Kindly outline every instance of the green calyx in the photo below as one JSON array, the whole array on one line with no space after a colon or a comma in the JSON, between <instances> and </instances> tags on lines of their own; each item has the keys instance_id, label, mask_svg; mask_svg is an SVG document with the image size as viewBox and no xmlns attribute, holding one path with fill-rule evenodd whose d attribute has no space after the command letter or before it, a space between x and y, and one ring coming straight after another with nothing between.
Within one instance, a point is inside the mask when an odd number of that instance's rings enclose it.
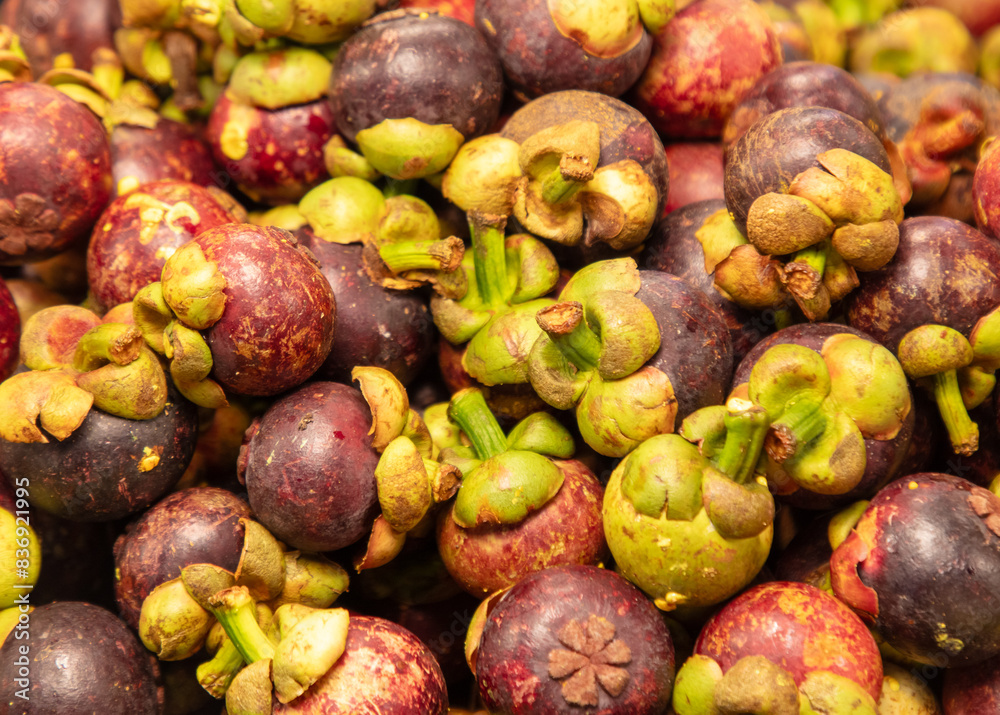
<instances>
[{"instance_id":1,"label":"green calyx","mask_svg":"<svg viewBox=\"0 0 1000 715\"><path fill-rule=\"evenodd\" d=\"M141 608L138 632L143 644L161 660L172 661L188 658L201 649L215 620L211 613L201 606L187 591L182 579L178 577L157 586L144 600Z\"/></svg>"},{"instance_id":2,"label":"green calyx","mask_svg":"<svg viewBox=\"0 0 1000 715\"><path fill-rule=\"evenodd\" d=\"M449 124L429 125L413 117L398 119L386 119L357 133L356 141L364 157L380 173L396 179L411 179L424 178L444 171L452 160L464 141L464 135Z\"/></svg>"},{"instance_id":3,"label":"green calyx","mask_svg":"<svg viewBox=\"0 0 1000 715\"><path fill-rule=\"evenodd\" d=\"M458 151L443 176L441 189L444 196L464 211L503 216L511 215L513 209L515 192L523 175L519 160L520 147L517 143L498 134L488 134L465 142Z\"/></svg>"},{"instance_id":4,"label":"green calyx","mask_svg":"<svg viewBox=\"0 0 1000 715\"><path fill-rule=\"evenodd\" d=\"M272 110L319 100L328 93L332 64L320 52L302 47L288 47L270 51L253 52L243 56L234 65L227 89L233 99L243 103Z\"/></svg>"},{"instance_id":5,"label":"green calyx","mask_svg":"<svg viewBox=\"0 0 1000 715\"><path fill-rule=\"evenodd\" d=\"M379 222L384 214L386 201L382 192L370 182L354 176L341 176L323 183L308 192L299 202L299 210L319 238L331 242L343 244L365 242L373 239L377 231Z\"/></svg>"},{"instance_id":6,"label":"green calyx","mask_svg":"<svg viewBox=\"0 0 1000 715\"><path fill-rule=\"evenodd\" d=\"M217 264L206 257L200 245L194 241L190 241L172 254L165 262L160 281L163 299L180 321L189 327L198 330L209 328L222 317L226 301L225 289L226 280L219 270Z\"/></svg>"},{"instance_id":7,"label":"green calyx","mask_svg":"<svg viewBox=\"0 0 1000 715\"><path fill-rule=\"evenodd\" d=\"M455 393L449 406L449 417L457 423L471 442L476 462L465 461L463 465L467 470L457 493L452 515L458 525L468 528L489 524L511 524L518 523L543 506L559 491L563 481L563 473L550 457L570 458L574 450L572 439L564 427L551 417L530 415L515 426L506 437L487 405L480 389L469 388Z\"/></svg>"},{"instance_id":8,"label":"green calyx","mask_svg":"<svg viewBox=\"0 0 1000 715\"><path fill-rule=\"evenodd\" d=\"M294 20L296 9L294 0L235 0L236 7L242 16L249 22L267 32L278 35L285 33L290 29Z\"/></svg>"},{"instance_id":9,"label":"green calyx","mask_svg":"<svg viewBox=\"0 0 1000 715\"><path fill-rule=\"evenodd\" d=\"M644 33L643 24L640 20L640 8L634 0L576 2L571 0L551 0L548 4L550 17L561 34L576 41L588 55L603 58L613 58L622 55L639 42ZM660 20L667 9L654 7L652 3L647 3L649 14Z\"/></svg>"}]
</instances>

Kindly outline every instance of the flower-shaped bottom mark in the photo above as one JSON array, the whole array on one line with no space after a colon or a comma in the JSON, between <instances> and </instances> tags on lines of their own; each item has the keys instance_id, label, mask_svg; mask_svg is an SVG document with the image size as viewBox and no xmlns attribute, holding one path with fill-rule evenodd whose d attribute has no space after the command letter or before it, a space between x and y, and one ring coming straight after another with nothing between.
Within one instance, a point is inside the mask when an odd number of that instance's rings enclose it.
<instances>
[{"instance_id":1,"label":"flower-shaped bottom mark","mask_svg":"<svg viewBox=\"0 0 1000 715\"><path fill-rule=\"evenodd\" d=\"M568 648L556 648L549 653L548 670L549 676L557 680L565 678L562 684L562 694L568 703L580 706L596 706L598 702L598 683L611 697L616 697L623 692L629 680L629 673L623 666L631 661L631 651L624 641L615 639L615 626L603 617L591 615L582 623L575 619L565 624L557 634L559 641Z\"/></svg>"},{"instance_id":2,"label":"flower-shaped bottom mark","mask_svg":"<svg viewBox=\"0 0 1000 715\"><path fill-rule=\"evenodd\" d=\"M9 199L0 199L0 251L12 256L22 255L30 248L34 250L45 250L55 241L54 231L59 227L60 216L58 211L46 207L46 198L32 193L22 193L16 197L12 203Z\"/></svg>"}]
</instances>

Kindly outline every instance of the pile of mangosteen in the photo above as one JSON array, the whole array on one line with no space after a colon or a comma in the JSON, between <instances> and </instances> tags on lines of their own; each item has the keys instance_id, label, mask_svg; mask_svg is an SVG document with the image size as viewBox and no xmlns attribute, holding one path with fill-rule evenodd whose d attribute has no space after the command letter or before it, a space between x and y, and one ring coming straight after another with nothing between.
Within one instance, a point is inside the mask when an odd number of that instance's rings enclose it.
<instances>
[{"instance_id":1,"label":"pile of mangosteen","mask_svg":"<svg viewBox=\"0 0 1000 715\"><path fill-rule=\"evenodd\" d=\"M0 0L0 712L15 715L1000 715L1000 213L1000 0Z\"/></svg>"}]
</instances>

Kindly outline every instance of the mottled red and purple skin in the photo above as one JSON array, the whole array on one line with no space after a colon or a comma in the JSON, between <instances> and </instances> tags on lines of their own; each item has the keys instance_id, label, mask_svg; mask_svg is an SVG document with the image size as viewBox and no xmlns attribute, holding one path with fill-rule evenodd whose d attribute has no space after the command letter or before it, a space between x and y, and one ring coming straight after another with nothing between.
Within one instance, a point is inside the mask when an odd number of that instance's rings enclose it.
<instances>
[{"instance_id":1,"label":"mottled red and purple skin","mask_svg":"<svg viewBox=\"0 0 1000 715\"><path fill-rule=\"evenodd\" d=\"M621 100L600 93L581 90L563 90L538 97L515 111L501 129L501 135L520 143L541 130L563 124L571 119L596 122L600 129L600 155L598 168L627 159L635 160L644 170L658 190L657 216L662 215L663 207L669 188L669 170L662 142L653 127L641 113Z\"/></svg>"},{"instance_id":2,"label":"mottled red and purple skin","mask_svg":"<svg viewBox=\"0 0 1000 715\"><path fill-rule=\"evenodd\" d=\"M708 200L724 198L724 149L720 143L707 141L673 142L664 146L669 172L669 187L663 210L663 218L678 209L690 204Z\"/></svg>"},{"instance_id":3,"label":"mottled red and purple skin","mask_svg":"<svg viewBox=\"0 0 1000 715\"><path fill-rule=\"evenodd\" d=\"M115 598L122 618L134 628L138 628L142 602L156 586L181 575L181 570L190 564L211 563L235 573L244 542L244 527L238 520L251 517L250 507L243 499L226 490L214 487L195 487L174 492L163 498L128 526L114 543L115 571Z\"/></svg>"},{"instance_id":4,"label":"mottled red and purple skin","mask_svg":"<svg viewBox=\"0 0 1000 715\"><path fill-rule=\"evenodd\" d=\"M909 456L915 430L918 407L911 407L897 435L890 440L864 439L866 454L865 470L858 484L846 493L838 495L819 494L790 484L786 486L793 491L775 493L775 497L781 501L797 508L813 510L824 510L845 506L857 500L869 498L879 489L897 476ZM826 339L837 334L851 334L876 343L873 338L859 329L836 323L801 323L784 328L765 337L755 345L736 367L732 382L734 392L749 381L752 369L768 349L778 344L793 344L805 346L821 354Z\"/></svg>"},{"instance_id":5,"label":"mottled red and purple skin","mask_svg":"<svg viewBox=\"0 0 1000 715\"><path fill-rule=\"evenodd\" d=\"M107 134L100 122L88 109L53 87L25 82L0 83L0 151L4 158L0 171L0 264L22 264L50 257L68 248L86 236L108 201L111 189L110 152Z\"/></svg>"},{"instance_id":6,"label":"mottled red and purple skin","mask_svg":"<svg viewBox=\"0 0 1000 715\"><path fill-rule=\"evenodd\" d=\"M334 63L329 97L338 130L349 141L354 142L358 132L390 119L414 118L428 125L450 125L467 139L489 132L498 119L503 96L503 73L498 59L481 34L465 23L452 17L410 10L399 10L377 15L342 44Z\"/></svg>"},{"instance_id":7,"label":"mottled red and purple skin","mask_svg":"<svg viewBox=\"0 0 1000 715\"><path fill-rule=\"evenodd\" d=\"M134 420L114 416L95 408L90 411L82 423L69 437L61 441L52 439L47 443L17 443L0 440L0 462L8 479L28 478L31 486L29 500L32 506L66 519L78 521L111 521L137 514L167 493L177 482L185 470L193 454L198 430L198 416L196 406L179 397L171 388L164 411L152 419Z\"/></svg>"},{"instance_id":8,"label":"mottled red and purple skin","mask_svg":"<svg viewBox=\"0 0 1000 715\"><path fill-rule=\"evenodd\" d=\"M376 617L356 615L352 613L350 617L345 651L329 671L299 697L284 705L275 702L272 707L272 715L328 715L370 712L383 715L446 715L449 710L449 701L444 676L432 652L411 632L388 620Z\"/></svg>"},{"instance_id":9,"label":"mottled red and purple skin","mask_svg":"<svg viewBox=\"0 0 1000 715\"><path fill-rule=\"evenodd\" d=\"M513 585L530 574L545 568L567 564L596 564L609 555L603 531L602 508L604 490L592 472L578 460L552 460L564 474L563 485L551 500L517 524L468 528L458 526L452 517L453 508L442 510L437 521L437 542L441 557L453 579L468 592L480 598Z\"/></svg>"},{"instance_id":10,"label":"mottled red and purple skin","mask_svg":"<svg viewBox=\"0 0 1000 715\"><path fill-rule=\"evenodd\" d=\"M663 616L636 587L614 572L596 566L568 565L542 570L520 581L500 598L487 617L475 662L479 692L488 710L497 715L567 715L586 711L598 715L656 715L668 709L674 677L674 647ZM549 656L553 651L567 649L557 634L571 621L585 622L591 616L605 619L614 628L613 637L627 645L631 659L620 667L627 671L627 684L618 696L613 696L599 686L597 707L585 709L567 702L562 691L562 681L549 676Z\"/></svg>"},{"instance_id":11,"label":"mottled red and purple skin","mask_svg":"<svg viewBox=\"0 0 1000 715\"><path fill-rule=\"evenodd\" d=\"M820 167L817 156L830 149L841 148L859 155L873 163L885 172L891 174L892 167L883 143L865 124L838 110L817 106L781 108L764 116L748 128L727 150L724 184L726 203L738 228L745 236L749 208L758 197L770 192L786 192L793 179L810 167Z\"/></svg>"},{"instance_id":12,"label":"mottled red and purple skin","mask_svg":"<svg viewBox=\"0 0 1000 715\"><path fill-rule=\"evenodd\" d=\"M995 239L1000 237L1000 146L994 141L987 146L980 157L973 178L973 204L975 223L979 230L985 234Z\"/></svg>"},{"instance_id":13,"label":"mottled red and purple skin","mask_svg":"<svg viewBox=\"0 0 1000 715\"><path fill-rule=\"evenodd\" d=\"M993 493L962 478L940 473L924 472L903 477L887 485L874 498L846 540L831 555L831 579L835 595L862 616L884 641L908 658L924 664L956 666L971 665L1000 654L1000 604L996 595L1000 590L1000 500Z\"/></svg>"},{"instance_id":14,"label":"mottled red and purple skin","mask_svg":"<svg viewBox=\"0 0 1000 715\"><path fill-rule=\"evenodd\" d=\"M258 519L279 539L293 547L307 551L332 551L347 547L368 535L379 510L374 471L380 457L370 443L371 412L360 391L353 387L335 382L317 381L305 385L274 402L252 430L240 456L241 479L245 482L251 506Z\"/></svg>"},{"instance_id":15,"label":"mottled red and purple skin","mask_svg":"<svg viewBox=\"0 0 1000 715\"><path fill-rule=\"evenodd\" d=\"M287 231L275 227L246 224L225 224L199 234L195 239L209 261L214 261L225 280L226 303L221 318L202 333L211 349L213 361L212 376L226 389L239 394L259 396L275 395L297 386L312 376L328 356L333 342L336 314L335 297L315 258Z\"/></svg>"},{"instance_id":16,"label":"mottled red and purple skin","mask_svg":"<svg viewBox=\"0 0 1000 715\"><path fill-rule=\"evenodd\" d=\"M548 0L482 0L476 3L476 26L500 59L508 84L516 96L524 101L555 91L574 89L593 91L617 97L625 92L640 76L649 59L653 44L652 36L640 26L635 34L635 41L617 56L601 57L587 52L578 40L562 33L553 19Z\"/></svg>"},{"instance_id":17,"label":"mottled red and purple skin","mask_svg":"<svg viewBox=\"0 0 1000 715\"><path fill-rule=\"evenodd\" d=\"M780 39L772 22L758 5L750 0L701 0L682 9L655 38L652 55L641 77L629 92L630 103L647 116L655 128L665 136L677 138L711 138L720 136L726 118L757 80L782 62Z\"/></svg>"},{"instance_id":18,"label":"mottled red and purple skin","mask_svg":"<svg viewBox=\"0 0 1000 715\"><path fill-rule=\"evenodd\" d=\"M19 353L21 322L19 312L13 296L2 277L0 277L0 381L4 380L11 375L19 363Z\"/></svg>"},{"instance_id":19,"label":"mottled red and purple skin","mask_svg":"<svg viewBox=\"0 0 1000 715\"><path fill-rule=\"evenodd\" d=\"M111 612L98 606L78 601L64 601L38 606L30 615L30 641L7 638L0 650L0 685L8 695L10 706L5 712L26 714L41 713L101 713L105 715L157 715L163 711L164 693L158 684L159 672L155 657L145 649L133 632ZM27 669L30 673L26 700L16 700L14 694L23 687L14 680L21 677L17 661L25 644L30 644Z\"/></svg>"},{"instance_id":20,"label":"mottled red and purple skin","mask_svg":"<svg viewBox=\"0 0 1000 715\"><path fill-rule=\"evenodd\" d=\"M253 200L274 205L296 202L310 190L329 178L323 156L323 147L336 133L334 118L326 98L273 110L256 107L238 102L223 93L214 105L205 130L205 139L211 147L213 157L220 172L218 184L224 189L231 190L228 181L233 181L240 190ZM224 134L236 132L245 136L246 151L240 156L229 156L224 148L230 144L223 141Z\"/></svg>"},{"instance_id":21,"label":"mottled red and purple skin","mask_svg":"<svg viewBox=\"0 0 1000 715\"><path fill-rule=\"evenodd\" d=\"M762 339L774 331L775 317L773 313L753 311L741 307L723 295L714 285L714 274L706 272L704 249L696 234L710 216L727 207L722 196L684 205L666 216L652 231L637 259L642 268L666 272L683 279L704 293L723 317L729 329L733 350L733 360L736 364ZM720 191L721 195L721 169L720 165Z\"/></svg>"},{"instance_id":22,"label":"mottled red and purple skin","mask_svg":"<svg viewBox=\"0 0 1000 715\"><path fill-rule=\"evenodd\" d=\"M867 89L851 74L842 68L829 64L807 61L797 61L780 65L761 77L735 107L725 123L722 136L723 145L728 146L741 136L758 119L778 109L800 106L822 106L840 111L859 120L880 138L886 135L880 109Z\"/></svg>"},{"instance_id":23,"label":"mottled red and purple skin","mask_svg":"<svg viewBox=\"0 0 1000 715\"><path fill-rule=\"evenodd\" d=\"M300 240L316 257L335 294L337 310L333 349L316 374L317 378L349 383L354 366L373 366L389 370L406 386L414 379L432 355L436 335L425 294L420 291L387 289L372 281L366 272L362 260L363 247L359 244L339 244L318 239L309 227L304 227L296 233Z\"/></svg>"},{"instance_id":24,"label":"mottled red and purple skin","mask_svg":"<svg viewBox=\"0 0 1000 715\"><path fill-rule=\"evenodd\" d=\"M199 132L190 126L170 119L160 118L155 127L149 128L120 123L110 132L110 140L112 167L112 198L134 187L163 179L175 179L192 182L201 186L211 186L225 184L224 175L217 172L211 149Z\"/></svg>"},{"instance_id":25,"label":"mottled red and purple skin","mask_svg":"<svg viewBox=\"0 0 1000 715\"><path fill-rule=\"evenodd\" d=\"M744 656L764 656L787 671L799 686L811 671L828 671L854 681L877 701L882 688L883 674L881 656L876 642L860 618L839 600L827 592L805 583L782 581L772 581L748 589L727 604L705 624L695 644L694 653L713 658L725 673Z\"/></svg>"},{"instance_id":26,"label":"mottled red and purple skin","mask_svg":"<svg viewBox=\"0 0 1000 715\"><path fill-rule=\"evenodd\" d=\"M912 329L929 323L949 326L967 337L978 320L1000 303L1000 244L965 223L950 218L925 216L905 219L899 226L899 246L892 260L884 268L862 274L860 287L848 295L846 315L849 324L863 331L894 352L903 336Z\"/></svg>"},{"instance_id":27,"label":"mottled red and purple skin","mask_svg":"<svg viewBox=\"0 0 1000 715\"><path fill-rule=\"evenodd\" d=\"M942 701L945 715L1000 715L1000 657L995 657L973 666L945 669L943 680Z\"/></svg>"},{"instance_id":28,"label":"mottled red and purple skin","mask_svg":"<svg viewBox=\"0 0 1000 715\"><path fill-rule=\"evenodd\" d=\"M195 183L174 179L165 179L143 185L111 202L96 223L87 248L87 275L92 298L102 307L109 308L132 300L140 289L160 280L164 263L174 251L201 233L224 224L237 223L238 219L207 189ZM150 208L160 210L149 213Z\"/></svg>"},{"instance_id":29,"label":"mottled red and purple skin","mask_svg":"<svg viewBox=\"0 0 1000 715\"><path fill-rule=\"evenodd\" d=\"M419 9L435 11L440 15L444 15L458 19L475 28L475 0L401 0L398 4L399 8Z\"/></svg>"},{"instance_id":30,"label":"mottled red and purple skin","mask_svg":"<svg viewBox=\"0 0 1000 715\"><path fill-rule=\"evenodd\" d=\"M55 55L67 52L72 56L74 67L87 71L92 69L93 52L100 48L115 50L113 32L122 25L119 0L74 0L70 2L54 2L50 0L4 0L0 5L0 23L9 26L19 38L35 78L51 69Z\"/></svg>"}]
</instances>

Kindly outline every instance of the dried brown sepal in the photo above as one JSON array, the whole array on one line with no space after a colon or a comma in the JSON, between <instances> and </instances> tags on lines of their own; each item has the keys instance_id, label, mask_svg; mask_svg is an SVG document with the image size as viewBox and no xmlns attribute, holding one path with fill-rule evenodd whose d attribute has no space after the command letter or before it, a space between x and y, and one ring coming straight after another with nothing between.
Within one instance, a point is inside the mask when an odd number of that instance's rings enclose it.
<instances>
[{"instance_id":1,"label":"dried brown sepal","mask_svg":"<svg viewBox=\"0 0 1000 715\"><path fill-rule=\"evenodd\" d=\"M372 436L372 447L381 453L392 440L401 435L406 426L409 415L409 401L405 387L391 372L382 368L367 366L358 366L352 369L352 381L356 382L372 413L372 423L368 433Z\"/></svg>"},{"instance_id":2,"label":"dried brown sepal","mask_svg":"<svg viewBox=\"0 0 1000 715\"><path fill-rule=\"evenodd\" d=\"M380 515L374 521L365 552L359 555L354 562L356 572L384 565L397 556L402 549L406 539L406 533L396 532L384 517Z\"/></svg>"},{"instance_id":3,"label":"dried brown sepal","mask_svg":"<svg viewBox=\"0 0 1000 715\"><path fill-rule=\"evenodd\" d=\"M93 403L93 395L77 385L73 375L58 371L31 371L15 374L0 384L0 437L10 442L27 443L49 443L42 429L60 441L67 438L85 419Z\"/></svg>"},{"instance_id":4,"label":"dried brown sepal","mask_svg":"<svg viewBox=\"0 0 1000 715\"><path fill-rule=\"evenodd\" d=\"M897 223L891 219L863 224L847 224L839 228L833 233L831 242L834 249L849 264L859 271L871 271L880 269L888 263L895 254L899 241L899 231Z\"/></svg>"},{"instance_id":5,"label":"dried brown sepal","mask_svg":"<svg viewBox=\"0 0 1000 715\"><path fill-rule=\"evenodd\" d=\"M797 252L827 239L834 232L834 223L812 201L795 195L772 192L758 197L750 207L747 220L747 236L752 244L764 255L783 255Z\"/></svg>"},{"instance_id":6,"label":"dried brown sepal","mask_svg":"<svg viewBox=\"0 0 1000 715\"><path fill-rule=\"evenodd\" d=\"M272 682L271 677L272 659L266 658L249 664L238 673L226 691L226 709L228 713L244 715L270 715L272 711Z\"/></svg>"},{"instance_id":7,"label":"dried brown sepal","mask_svg":"<svg viewBox=\"0 0 1000 715\"><path fill-rule=\"evenodd\" d=\"M209 599L217 593L236 585L236 576L231 572L217 565L205 563L186 565L181 571L181 578L189 594L206 610L210 610Z\"/></svg>"},{"instance_id":8,"label":"dried brown sepal","mask_svg":"<svg viewBox=\"0 0 1000 715\"><path fill-rule=\"evenodd\" d=\"M718 263L715 270L714 283L722 292L741 307L756 310L778 307L786 303L788 296L781 279L781 266L774 258L760 254L752 244L744 244L734 248L727 258Z\"/></svg>"},{"instance_id":9,"label":"dried brown sepal","mask_svg":"<svg viewBox=\"0 0 1000 715\"><path fill-rule=\"evenodd\" d=\"M239 562L235 574L237 585L246 586L255 601L270 601L281 594L285 581L285 560L281 544L264 526L251 519L241 518L240 523L244 528L244 541Z\"/></svg>"}]
</instances>

